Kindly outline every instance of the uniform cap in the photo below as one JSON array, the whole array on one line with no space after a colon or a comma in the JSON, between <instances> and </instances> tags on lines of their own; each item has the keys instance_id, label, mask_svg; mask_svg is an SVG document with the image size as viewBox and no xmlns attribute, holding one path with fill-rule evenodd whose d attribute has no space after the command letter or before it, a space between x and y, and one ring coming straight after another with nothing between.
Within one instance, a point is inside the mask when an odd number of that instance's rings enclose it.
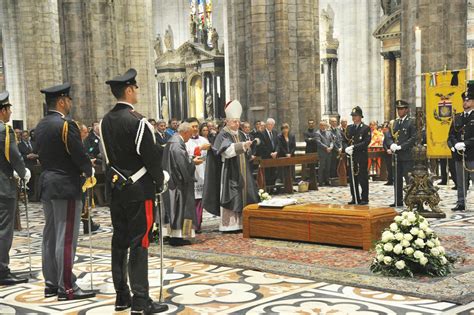
<instances>
[{"instance_id":1,"label":"uniform cap","mask_svg":"<svg viewBox=\"0 0 474 315\"><path fill-rule=\"evenodd\" d=\"M131 85L136 85L137 83L135 79L137 72L135 69L132 68L126 71L123 75L119 75L111 79L106 81L106 84L111 85L126 85L124 86Z\"/></svg>"},{"instance_id":2,"label":"uniform cap","mask_svg":"<svg viewBox=\"0 0 474 315\"><path fill-rule=\"evenodd\" d=\"M409 107L409 103L403 100L397 100L396 103L396 108L405 108Z\"/></svg>"},{"instance_id":3,"label":"uniform cap","mask_svg":"<svg viewBox=\"0 0 474 315\"><path fill-rule=\"evenodd\" d=\"M69 97L69 94L71 86L70 83L66 82L66 83L60 85L56 85L51 87L40 90L42 92L41 93L45 94L46 100L49 100L54 99L58 97L63 97L61 96Z\"/></svg>"},{"instance_id":4,"label":"uniform cap","mask_svg":"<svg viewBox=\"0 0 474 315\"><path fill-rule=\"evenodd\" d=\"M9 101L9 92L7 91L3 91L5 92L0 93L0 109L7 107L12 106Z\"/></svg>"},{"instance_id":5,"label":"uniform cap","mask_svg":"<svg viewBox=\"0 0 474 315\"><path fill-rule=\"evenodd\" d=\"M242 111L242 107L241 103L237 100L233 100L233 101L228 102L225 107L225 112L226 118L231 119L240 119L241 117Z\"/></svg>"},{"instance_id":6,"label":"uniform cap","mask_svg":"<svg viewBox=\"0 0 474 315\"><path fill-rule=\"evenodd\" d=\"M362 110L359 106L355 106L352 110L351 112L351 116L361 116L359 117L363 118L363 114Z\"/></svg>"},{"instance_id":7,"label":"uniform cap","mask_svg":"<svg viewBox=\"0 0 474 315\"><path fill-rule=\"evenodd\" d=\"M469 80L467 86L467 90L464 94L464 100L474 100L474 82L472 79L470 82Z\"/></svg>"}]
</instances>

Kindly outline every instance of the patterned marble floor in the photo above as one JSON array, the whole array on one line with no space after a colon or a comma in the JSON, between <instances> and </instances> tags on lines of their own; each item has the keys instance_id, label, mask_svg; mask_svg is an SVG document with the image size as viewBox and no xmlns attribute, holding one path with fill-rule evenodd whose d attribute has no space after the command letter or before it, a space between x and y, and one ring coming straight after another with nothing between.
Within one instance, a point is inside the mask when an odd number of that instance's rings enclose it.
<instances>
[{"instance_id":1,"label":"patterned marble floor","mask_svg":"<svg viewBox=\"0 0 474 315\"><path fill-rule=\"evenodd\" d=\"M463 305L402 295L287 276L247 269L235 268L178 259L165 259L164 298L170 309L168 313L191 314L261 314L265 313L298 314L474 314L474 303ZM114 293L110 269L110 251L101 249L93 249L93 284L98 293L97 298L80 301L59 302L54 298L44 299L43 294L43 285L41 270L41 243L43 220L40 204L30 204L32 264L33 277L28 284L9 287L0 287L0 314L113 314ZM81 235L74 269L81 287L90 289L90 262L87 236ZM26 231L15 232L14 244L11 253L11 267L15 272L28 273L28 252ZM156 301L159 297L159 258L153 255L149 260L150 293ZM93 238L110 239L111 229L107 211L104 207L95 210L96 218L102 225L101 230ZM469 215L463 218L436 222L436 224L450 229L455 224L457 229L472 232L473 218ZM213 219L208 217L207 223L212 225ZM319 195L323 194L326 188L322 188ZM334 198L333 194L327 194L330 198ZM25 228L24 216L22 221Z\"/></svg>"}]
</instances>

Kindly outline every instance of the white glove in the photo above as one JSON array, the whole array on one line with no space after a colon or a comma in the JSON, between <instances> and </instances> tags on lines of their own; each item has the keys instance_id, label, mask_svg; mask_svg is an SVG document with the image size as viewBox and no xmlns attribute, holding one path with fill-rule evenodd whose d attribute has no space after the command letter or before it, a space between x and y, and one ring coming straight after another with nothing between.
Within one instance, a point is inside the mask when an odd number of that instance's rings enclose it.
<instances>
[{"instance_id":1,"label":"white glove","mask_svg":"<svg viewBox=\"0 0 474 315\"><path fill-rule=\"evenodd\" d=\"M168 182L170 178L170 176L168 172L164 170L163 169L164 180L163 184L166 185Z\"/></svg>"},{"instance_id":2,"label":"white glove","mask_svg":"<svg viewBox=\"0 0 474 315\"><path fill-rule=\"evenodd\" d=\"M95 167L92 167L92 172L91 177L94 177L95 173Z\"/></svg>"},{"instance_id":3,"label":"white glove","mask_svg":"<svg viewBox=\"0 0 474 315\"><path fill-rule=\"evenodd\" d=\"M17 180L20 180L20 178L16 171L14 169L13 173L13 177Z\"/></svg>"},{"instance_id":4,"label":"white glove","mask_svg":"<svg viewBox=\"0 0 474 315\"><path fill-rule=\"evenodd\" d=\"M454 145L456 146L454 146L457 151L464 151L466 148L466 146L464 142L459 142Z\"/></svg>"},{"instance_id":5,"label":"white glove","mask_svg":"<svg viewBox=\"0 0 474 315\"><path fill-rule=\"evenodd\" d=\"M353 154L354 146L352 145L350 146L345 149L345 153L349 155L350 156Z\"/></svg>"},{"instance_id":6,"label":"white glove","mask_svg":"<svg viewBox=\"0 0 474 315\"><path fill-rule=\"evenodd\" d=\"M28 184L31 178L31 173L29 169L27 168L25 168L25 174L24 178L25 184Z\"/></svg>"},{"instance_id":7,"label":"white glove","mask_svg":"<svg viewBox=\"0 0 474 315\"><path fill-rule=\"evenodd\" d=\"M396 152L397 151L399 146L397 144L393 143L392 145L391 143L390 149L392 152Z\"/></svg>"},{"instance_id":8,"label":"white glove","mask_svg":"<svg viewBox=\"0 0 474 315\"><path fill-rule=\"evenodd\" d=\"M457 152L456 151L455 147L451 147L451 151L453 152Z\"/></svg>"}]
</instances>

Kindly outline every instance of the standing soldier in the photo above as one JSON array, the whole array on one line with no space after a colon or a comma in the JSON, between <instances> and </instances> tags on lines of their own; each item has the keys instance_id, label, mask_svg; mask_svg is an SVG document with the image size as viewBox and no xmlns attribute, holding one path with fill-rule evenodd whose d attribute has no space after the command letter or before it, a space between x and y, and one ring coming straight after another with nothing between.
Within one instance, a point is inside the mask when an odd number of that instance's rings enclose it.
<instances>
[{"instance_id":1,"label":"standing soldier","mask_svg":"<svg viewBox=\"0 0 474 315\"><path fill-rule=\"evenodd\" d=\"M463 112L456 115L450 128L448 140L448 145L452 151L455 162L457 178L457 203L455 207L450 210L455 211L466 211L466 195L471 172L474 172L474 116L473 112L474 106L474 82L469 80L467 95L464 93L462 94L463 100Z\"/></svg>"},{"instance_id":2,"label":"standing soldier","mask_svg":"<svg viewBox=\"0 0 474 315\"><path fill-rule=\"evenodd\" d=\"M348 156L350 162L351 158L353 163L349 163L349 174L352 199L348 204L352 205L353 204L366 205L369 203L368 162L368 148L371 138L370 128L362 122L363 115L362 110L358 105L352 109L351 116L354 123L347 127L346 131L343 137L343 141L345 149L345 152ZM359 184L361 187L361 195L359 192Z\"/></svg>"},{"instance_id":3,"label":"standing soldier","mask_svg":"<svg viewBox=\"0 0 474 315\"><path fill-rule=\"evenodd\" d=\"M9 92L4 92L0 94L0 285L12 285L29 282L27 278L20 278L12 274L9 268L9 252L12 244L17 192L17 183L13 176L15 171L21 179L27 177L27 170L22 159L15 140L15 134L13 130L7 123L10 120L12 104L9 103Z\"/></svg>"},{"instance_id":4,"label":"standing soldier","mask_svg":"<svg viewBox=\"0 0 474 315\"><path fill-rule=\"evenodd\" d=\"M45 95L48 113L39 123L36 129L37 148L43 171L40 177L40 199L42 203L45 216L45 224L43 234L42 257L43 274L45 279L45 297L58 296L58 300L69 300L90 298L96 295L91 291L81 290L76 283L76 278L72 271L77 243L82 205L81 198L82 194L81 175L88 177L93 176L93 169L89 158L84 151L77 123L67 118L71 110L72 100L69 95L70 83L60 85L41 90Z\"/></svg>"},{"instance_id":5,"label":"standing soldier","mask_svg":"<svg viewBox=\"0 0 474 315\"><path fill-rule=\"evenodd\" d=\"M414 119L408 116L409 108L409 104L401 99L396 102L397 113L399 118L395 120L390 130L390 136L387 144L390 148L393 158L396 159L395 169L393 171L395 181L395 185L394 185L396 197L394 203L389 205L391 207L403 207L403 178L405 178L405 182L408 183L408 173L412 171L413 167L413 161L412 152L416 139L416 128Z\"/></svg>"},{"instance_id":6,"label":"standing soldier","mask_svg":"<svg viewBox=\"0 0 474 315\"><path fill-rule=\"evenodd\" d=\"M124 75L116 77L106 82L110 87L112 93L117 100L117 104L104 118L101 123L101 139L104 149L104 157L110 170L110 177L112 188L111 217L113 226L112 249L112 274L116 295L115 310L120 312L132 306L132 313L143 313L148 314L167 311L167 305L154 303L149 296L148 269L148 249L152 235L152 227L154 220L154 206L156 190L162 188L164 178L161 165L162 157L161 147L156 142L153 126L141 115L133 109L138 100L138 87L135 78L137 74L136 69L129 69ZM130 290L127 279L127 272L130 279L131 289L133 293L133 301L130 295ZM127 258L129 247L131 254Z\"/></svg>"}]
</instances>

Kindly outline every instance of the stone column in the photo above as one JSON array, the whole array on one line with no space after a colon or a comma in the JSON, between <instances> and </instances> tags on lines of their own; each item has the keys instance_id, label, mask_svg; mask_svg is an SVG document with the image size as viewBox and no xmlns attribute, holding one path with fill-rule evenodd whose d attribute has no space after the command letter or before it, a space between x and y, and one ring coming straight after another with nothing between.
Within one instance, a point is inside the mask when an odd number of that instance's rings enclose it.
<instances>
[{"instance_id":1,"label":"stone column","mask_svg":"<svg viewBox=\"0 0 474 315\"><path fill-rule=\"evenodd\" d=\"M62 72L58 17L58 5L56 0L43 0L31 1L5 0L1 2L2 24L9 25L3 29L3 40L6 50L6 58L13 59L5 64L5 72L7 88L12 94L12 100L18 108L19 117L15 115L13 119L25 119L24 127L32 129L43 116L43 108L44 96L40 93L40 89L56 84L62 83L63 79Z\"/></svg>"},{"instance_id":2,"label":"stone column","mask_svg":"<svg viewBox=\"0 0 474 315\"><path fill-rule=\"evenodd\" d=\"M402 84L401 79L402 81L401 68L401 55L400 51L396 51L392 53L395 59L395 87L396 85L395 91L396 89L395 96L395 100L399 100L402 99Z\"/></svg>"},{"instance_id":3,"label":"stone column","mask_svg":"<svg viewBox=\"0 0 474 315\"><path fill-rule=\"evenodd\" d=\"M401 32L402 32L401 45L401 55L402 93L403 99L407 101L411 104L415 104L415 25L420 28L422 37L421 46L422 72L430 72L443 70L445 66L448 70L455 69L462 69L466 67L466 40L467 0L418 0L416 1L402 1Z\"/></svg>"},{"instance_id":4,"label":"stone column","mask_svg":"<svg viewBox=\"0 0 474 315\"><path fill-rule=\"evenodd\" d=\"M322 61L324 72L324 82L325 80L324 89L324 116L329 115L331 114L332 108L332 81L331 76L332 78L331 63L331 59L326 58L322 60Z\"/></svg>"},{"instance_id":5,"label":"stone column","mask_svg":"<svg viewBox=\"0 0 474 315\"><path fill-rule=\"evenodd\" d=\"M331 115L334 115L339 117L338 108L338 85L337 80L338 82L337 71L337 66L338 60L339 59L335 58L332 61L332 65L331 69L332 75L332 79L331 83L332 89L332 100Z\"/></svg>"},{"instance_id":6,"label":"stone column","mask_svg":"<svg viewBox=\"0 0 474 315\"><path fill-rule=\"evenodd\" d=\"M390 120L394 118L394 111L392 110L393 104L392 86L393 86L392 60L393 56L391 52L385 52L381 53L384 59L384 107L383 105L384 111L384 120Z\"/></svg>"}]
</instances>

